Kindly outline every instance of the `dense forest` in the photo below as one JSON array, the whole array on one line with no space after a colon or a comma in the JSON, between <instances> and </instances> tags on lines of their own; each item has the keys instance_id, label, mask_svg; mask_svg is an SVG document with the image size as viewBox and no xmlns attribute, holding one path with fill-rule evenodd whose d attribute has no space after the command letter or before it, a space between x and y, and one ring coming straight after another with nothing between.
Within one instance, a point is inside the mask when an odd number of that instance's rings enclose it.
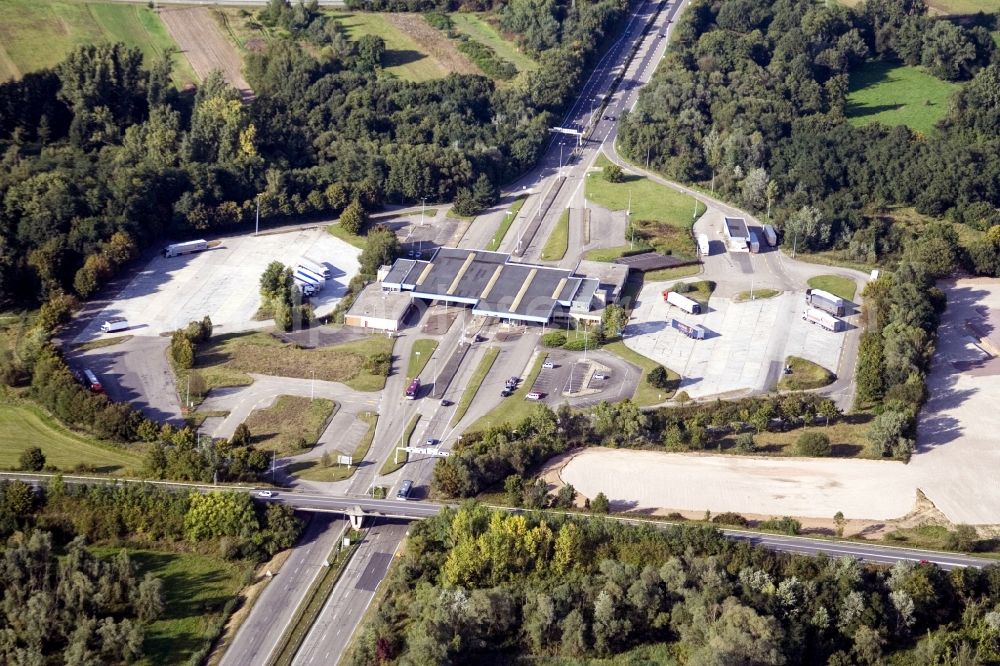
<instances>
[{"instance_id":1,"label":"dense forest","mask_svg":"<svg viewBox=\"0 0 1000 666\"><path fill-rule=\"evenodd\" d=\"M932 564L901 561L890 568L868 566L851 557L835 559L778 553L725 538L708 527L635 527L600 519L577 519L531 513L511 515L468 504L413 525L404 553L389 576L385 598L364 628L348 664L479 664L583 663L588 659L621 655L619 663L756 664L874 664L897 658L908 664L983 663L1000 660L1000 567L943 571Z\"/></svg>"},{"instance_id":2,"label":"dense forest","mask_svg":"<svg viewBox=\"0 0 1000 666\"><path fill-rule=\"evenodd\" d=\"M800 250L840 249L851 261L874 262L907 253L925 261L935 276L946 275L961 261L981 274L1000 275L999 234L990 234L962 252L935 253L941 243L926 246L924 237L893 225L886 209L893 205L914 206L919 213L963 223L983 232L1000 224L1000 57L988 29L982 25L962 25L928 16L923 0L867 0L854 8L805 0L696 0L678 22L665 57L651 83L642 92L634 112L622 118L620 149L637 162L649 157L651 166L678 180L700 182L753 211L770 212L776 225L785 232L783 242ZM964 82L943 120L926 136L904 126L850 125L845 117L849 76L870 60L920 66L937 78ZM980 17L987 25L997 17Z\"/></svg>"},{"instance_id":3,"label":"dense forest","mask_svg":"<svg viewBox=\"0 0 1000 666\"><path fill-rule=\"evenodd\" d=\"M126 664L142 657L144 625L159 618L165 610L163 582L148 574L140 578L125 549L110 558L98 558L88 550L88 545L125 546L214 553L225 558L256 561L293 545L302 527L289 508L278 504L257 509L246 493L208 493L171 492L148 486L68 486L57 476L38 491L20 481L0 481L0 538L8 541L0 559L4 571L0 617L0 659L6 664ZM233 601L222 616L228 617Z\"/></svg>"},{"instance_id":4,"label":"dense forest","mask_svg":"<svg viewBox=\"0 0 1000 666\"><path fill-rule=\"evenodd\" d=\"M217 76L204 81L195 95L180 95L169 86L170 61L144 63L140 51L120 45L82 46L58 66L0 86L0 303L43 301L61 292L88 297L153 238L217 231L252 220L258 199L262 218L320 213L337 215L354 202L369 210L383 201L401 202L458 200L466 213L495 201L498 186L532 165L558 113L574 93L596 49L625 13L624 0L585 0L538 3L516 0L496 7L505 29L539 60L539 68L520 77L515 85L498 86L486 76L458 75L421 83L404 82L381 73L385 43L370 35L349 43L338 23L314 6L275 0L258 14L261 21L281 26L287 37L273 41L266 51L249 55L244 72L256 95L247 101Z\"/></svg>"}]
</instances>

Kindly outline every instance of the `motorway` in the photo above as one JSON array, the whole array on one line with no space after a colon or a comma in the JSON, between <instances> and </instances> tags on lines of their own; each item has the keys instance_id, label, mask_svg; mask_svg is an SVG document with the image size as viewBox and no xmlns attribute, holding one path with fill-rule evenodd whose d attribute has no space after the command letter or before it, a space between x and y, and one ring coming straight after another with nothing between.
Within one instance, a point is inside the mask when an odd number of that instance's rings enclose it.
<instances>
[{"instance_id":1,"label":"motorway","mask_svg":"<svg viewBox=\"0 0 1000 666\"><path fill-rule=\"evenodd\" d=\"M378 520L370 527L332 590L328 599L293 660L293 666L307 666L335 664L341 659L355 631L360 623L407 532L407 522Z\"/></svg>"},{"instance_id":2,"label":"motorway","mask_svg":"<svg viewBox=\"0 0 1000 666\"><path fill-rule=\"evenodd\" d=\"M295 614L310 584L323 569L332 550L348 524L346 520L333 514L317 513L312 519L309 526L280 568L266 585L220 661L220 666L239 666L268 663Z\"/></svg>"}]
</instances>

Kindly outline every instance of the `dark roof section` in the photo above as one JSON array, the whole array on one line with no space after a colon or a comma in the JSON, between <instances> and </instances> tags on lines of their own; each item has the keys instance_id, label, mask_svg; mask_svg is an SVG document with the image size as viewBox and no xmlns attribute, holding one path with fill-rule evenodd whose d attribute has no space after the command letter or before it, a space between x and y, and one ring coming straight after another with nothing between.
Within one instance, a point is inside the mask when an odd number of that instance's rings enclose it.
<instances>
[{"instance_id":1,"label":"dark roof section","mask_svg":"<svg viewBox=\"0 0 1000 666\"><path fill-rule=\"evenodd\" d=\"M725 223L727 235L731 238L749 238L749 231L746 222L744 218L737 218L725 217Z\"/></svg>"},{"instance_id":2,"label":"dark roof section","mask_svg":"<svg viewBox=\"0 0 1000 666\"><path fill-rule=\"evenodd\" d=\"M684 259L668 255L665 255L654 252L647 252L634 255L621 257L615 260L615 263L626 265L630 268L641 272L645 272L698 263L690 259Z\"/></svg>"},{"instance_id":3,"label":"dark roof section","mask_svg":"<svg viewBox=\"0 0 1000 666\"><path fill-rule=\"evenodd\" d=\"M397 259L392 266L390 270L383 280L383 284L395 287L401 289L412 289L416 281L426 266L428 262L408 259Z\"/></svg>"}]
</instances>

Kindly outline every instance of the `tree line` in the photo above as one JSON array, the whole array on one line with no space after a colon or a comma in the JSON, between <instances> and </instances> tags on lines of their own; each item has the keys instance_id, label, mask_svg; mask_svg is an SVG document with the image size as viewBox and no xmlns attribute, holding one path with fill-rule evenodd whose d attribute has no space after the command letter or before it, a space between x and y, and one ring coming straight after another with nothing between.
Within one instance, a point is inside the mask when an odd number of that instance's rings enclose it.
<instances>
[{"instance_id":1,"label":"tree line","mask_svg":"<svg viewBox=\"0 0 1000 666\"><path fill-rule=\"evenodd\" d=\"M701 0L691 5L677 24L666 55L651 83L642 90L636 109L621 120L621 150L635 161L645 160L674 179L708 184L721 196L773 218L786 244L801 250L842 249L851 260L872 262L896 257L920 234L893 226L885 212L892 205L914 206L919 212L985 230L1000 224L1000 136L997 132L1000 104L994 93L1000 83L998 52L986 27L928 17L923 0L868 0L851 9L835 3L818 4L804 0L774 0L769 2ZM942 79L964 81L944 119L926 136L905 126L855 125L847 123L849 76L871 61L915 65ZM960 262L982 274L1000 275L996 237L977 243L968 254L951 249L952 266L937 264L947 271Z\"/></svg>"},{"instance_id":2,"label":"tree line","mask_svg":"<svg viewBox=\"0 0 1000 666\"><path fill-rule=\"evenodd\" d=\"M910 663L983 663L1000 659L1000 617L994 609L1000 599L1000 567L943 571L933 564L901 561L891 567L867 565L851 557L836 559L781 553L727 539L710 527L673 526L657 528L534 513L510 515L470 503L414 524L401 557L388 575L386 596L363 628L349 664L527 663L615 658L645 663L780 664L802 663L875 664L898 657Z\"/></svg>"}]
</instances>

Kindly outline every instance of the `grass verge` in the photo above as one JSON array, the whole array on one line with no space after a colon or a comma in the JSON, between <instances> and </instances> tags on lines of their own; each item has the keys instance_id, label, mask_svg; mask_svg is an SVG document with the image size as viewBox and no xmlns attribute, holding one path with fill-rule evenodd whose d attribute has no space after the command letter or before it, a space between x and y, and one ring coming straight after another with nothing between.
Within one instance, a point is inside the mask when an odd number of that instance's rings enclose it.
<instances>
[{"instance_id":1,"label":"grass verge","mask_svg":"<svg viewBox=\"0 0 1000 666\"><path fill-rule=\"evenodd\" d=\"M770 455L800 457L796 450L796 443L801 435L808 432L817 432L825 434L830 438L832 451L830 457L882 459L881 457L870 455L867 435L873 415L869 413L857 412L843 417L827 426L819 418L819 425L797 428L782 432L773 432L767 431L754 435L756 447L753 455ZM705 450L710 453L716 452L747 455L737 449L735 435L728 435Z\"/></svg>"},{"instance_id":2,"label":"grass verge","mask_svg":"<svg viewBox=\"0 0 1000 666\"><path fill-rule=\"evenodd\" d=\"M546 354L542 353L538 355L527 376L512 395L503 399L502 403L485 415L478 419L466 428L466 432L481 431L493 426L498 426L504 423L515 424L529 416L538 403L533 401L528 401L525 396L530 392L545 360Z\"/></svg>"},{"instance_id":3,"label":"grass verge","mask_svg":"<svg viewBox=\"0 0 1000 666\"><path fill-rule=\"evenodd\" d=\"M544 260L560 260L564 257L568 247L568 235L569 209L565 209L562 213L546 242L542 250L540 258Z\"/></svg>"},{"instance_id":4,"label":"grass verge","mask_svg":"<svg viewBox=\"0 0 1000 666\"><path fill-rule=\"evenodd\" d=\"M468 12L449 13L456 30L492 48L500 58L510 61L516 68L520 72L537 69L538 65L536 61L519 50L513 42L503 38L498 30L484 19L485 15Z\"/></svg>"},{"instance_id":5,"label":"grass verge","mask_svg":"<svg viewBox=\"0 0 1000 666\"><path fill-rule=\"evenodd\" d=\"M810 278L807 283L809 287L826 291L847 301L852 301L856 291L856 283L852 280L848 278L836 275L821 275Z\"/></svg>"},{"instance_id":6,"label":"grass verge","mask_svg":"<svg viewBox=\"0 0 1000 666\"><path fill-rule=\"evenodd\" d=\"M777 386L782 390L805 390L818 388L829 385L835 380L835 375L820 365L806 359L794 356L788 356L785 361L786 366L791 366L791 373L783 375Z\"/></svg>"},{"instance_id":7,"label":"grass verge","mask_svg":"<svg viewBox=\"0 0 1000 666\"><path fill-rule=\"evenodd\" d=\"M692 276L698 274L702 268L699 264L693 264L691 265L675 267L646 272L643 276L643 280L647 282L664 281Z\"/></svg>"},{"instance_id":8,"label":"grass verge","mask_svg":"<svg viewBox=\"0 0 1000 666\"><path fill-rule=\"evenodd\" d=\"M641 368L642 372L635 392L631 400L640 406L645 406L658 404L673 397L677 389L663 389L652 386L647 380L648 372L661 365L627 347L622 341L604 344L603 348L628 362ZM669 368L665 368L669 380L676 386L681 377Z\"/></svg>"},{"instance_id":9,"label":"grass verge","mask_svg":"<svg viewBox=\"0 0 1000 666\"><path fill-rule=\"evenodd\" d=\"M847 97L846 114L850 123L859 126L877 122L887 126L904 125L924 134L932 132L936 123L944 117L948 110L951 96L959 89L959 85L936 78L920 68L877 61L868 63L851 72Z\"/></svg>"},{"instance_id":10,"label":"grass verge","mask_svg":"<svg viewBox=\"0 0 1000 666\"><path fill-rule=\"evenodd\" d=\"M366 237L362 235L353 234L348 231L338 223L329 225L325 228L329 234L341 240L342 240L359 249L365 249L366 245Z\"/></svg>"},{"instance_id":11,"label":"grass verge","mask_svg":"<svg viewBox=\"0 0 1000 666\"><path fill-rule=\"evenodd\" d=\"M386 377L369 372L365 360L379 353L391 354L395 339L384 336L375 335L359 340L324 348L306 349L282 341L266 333L256 333L224 335L212 338L197 355L195 367L204 377L209 388L247 385L253 382L249 372L276 376L341 382L358 391L378 391L384 388ZM178 377L178 386L182 386L183 377Z\"/></svg>"},{"instance_id":12,"label":"grass verge","mask_svg":"<svg viewBox=\"0 0 1000 666\"><path fill-rule=\"evenodd\" d=\"M378 414L374 412L365 412L358 414L358 418L367 422L370 426L352 453L352 465L346 467L334 462L328 467L324 467L320 459L292 463L286 466L286 471L301 479L322 482L331 482L340 481L351 477L356 471L358 466L364 459L370 449L374 436L378 418Z\"/></svg>"},{"instance_id":13,"label":"grass verge","mask_svg":"<svg viewBox=\"0 0 1000 666\"><path fill-rule=\"evenodd\" d=\"M485 353L466 387L460 400L457 405L450 423L452 427L456 426L466 414L487 375L492 367L500 351L499 347L489 347Z\"/></svg>"},{"instance_id":14,"label":"grass verge","mask_svg":"<svg viewBox=\"0 0 1000 666\"><path fill-rule=\"evenodd\" d=\"M390 474L400 469L408 461L408 453L404 451L399 462L396 462L397 453L394 446L390 456L386 459L381 468L379 474L383 476ZM410 441L417 425L421 417L420 413L414 414L403 433L400 446L410 446Z\"/></svg>"},{"instance_id":15,"label":"grass verge","mask_svg":"<svg viewBox=\"0 0 1000 666\"><path fill-rule=\"evenodd\" d=\"M312 400L306 397L286 395L277 397L272 407L254 410L245 421L252 435L253 443L258 449L286 454L297 453L316 444L329 420L339 408L338 404L331 400L319 398Z\"/></svg>"},{"instance_id":16,"label":"grass verge","mask_svg":"<svg viewBox=\"0 0 1000 666\"><path fill-rule=\"evenodd\" d=\"M232 562L216 557L195 553L180 553L154 550L126 549L141 578L146 572L162 579L165 598L165 612L161 618L146 626L143 647L144 657L136 663L147 665L186 664L212 640L220 623L226 620L231 609L227 607L243 586L251 567L244 562L238 561ZM103 546L90 549L98 557L111 557L122 549L115 547Z\"/></svg>"},{"instance_id":17,"label":"grass verge","mask_svg":"<svg viewBox=\"0 0 1000 666\"><path fill-rule=\"evenodd\" d=\"M514 221L517 217L526 200L525 196L518 196L511 204L508 210L509 214L505 214L504 218L489 245L489 249L494 251L498 249Z\"/></svg>"},{"instance_id":18,"label":"grass verge","mask_svg":"<svg viewBox=\"0 0 1000 666\"><path fill-rule=\"evenodd\" d=\"M407 379L412 379L419 376L438 346L438 341L431 339L419 339L414 342L409 360L407 374Z\"/></svg>"},{"instance_id":19,"label":"grass verge","mask_svg":"<svg viewBox=\"0 0 1000 666\"><path fill-rule=\"evenodd\" d=\"M99 473L112 474L134 473L141 467L142 461L139 455L66 429L41 409L31 404L0 404L0 467L8 469L18 469L20 465L20 456L23 451L34 446L41 448L47 464L64 471L71 471L80 466L85 466Z\"/></svg>"},{"instance_id":20,"label":"grass verge","mask_svg":"<svg viewBox=\"0 0 1000 666\"><path fill-rule=\"evenodd\" d=\"M95 349L108 347L123 343L133 338L132 334L105 338L101 338L72 346L73 351L87 351Z\"/></svg>"},{"instance_id":21,"label":"grass verge","mask_svg":"<svg viewBox=\"0 0 1000 666\"><path fill-rule=\"evenodd\" d=\"M688 283L690 291L686 292L684 295L704 305L708 302L716 286L716 282L705 280Z\"/></svg>"},{"instance_id":22,"label":"grass verge","mask_svg":"<svg viewBox=\"0 0 1000 666\"><path fill-rule=\"evenodd\" d=\"M289 666L300 648L308 632L315 622L347 564L361 542L363 535L358 534L347 549L340 548L340 539L331 553L332 558L328 558L331 562L330 567L325 567L310 589L294 616L287 632L282 636L275 659L271 663L277 666Z\"/></svg>"},{"instance_id":23,"label":"grass verge","mask_svg":"<svg viewBox=\"0 0 1000 666\"><path fill-rule=\"evenodd\" d=\"M382 58L382 69L386 73L407 81L420 82L444 77L450 73L445 64L432 54L410 35L393 25L387 17L380 12L337 12L331 14L345 30L350 41L357 42L363 35L374 35L382 38L385 43L385 52Z\"/></svg>"},{"instance_id":24,"label":"grass verge","mask_svg":"<svg viewBox=\"0 0 1000 666\"><path fill-rule=\"evenodd\" d=\"M757 289L752 292L748 291L743 291L736 294L733 299L734 302L743 302L753 300L758 300L772 298L782 293L781 291L773 289Z\"/></svg>"}]
</instances>

